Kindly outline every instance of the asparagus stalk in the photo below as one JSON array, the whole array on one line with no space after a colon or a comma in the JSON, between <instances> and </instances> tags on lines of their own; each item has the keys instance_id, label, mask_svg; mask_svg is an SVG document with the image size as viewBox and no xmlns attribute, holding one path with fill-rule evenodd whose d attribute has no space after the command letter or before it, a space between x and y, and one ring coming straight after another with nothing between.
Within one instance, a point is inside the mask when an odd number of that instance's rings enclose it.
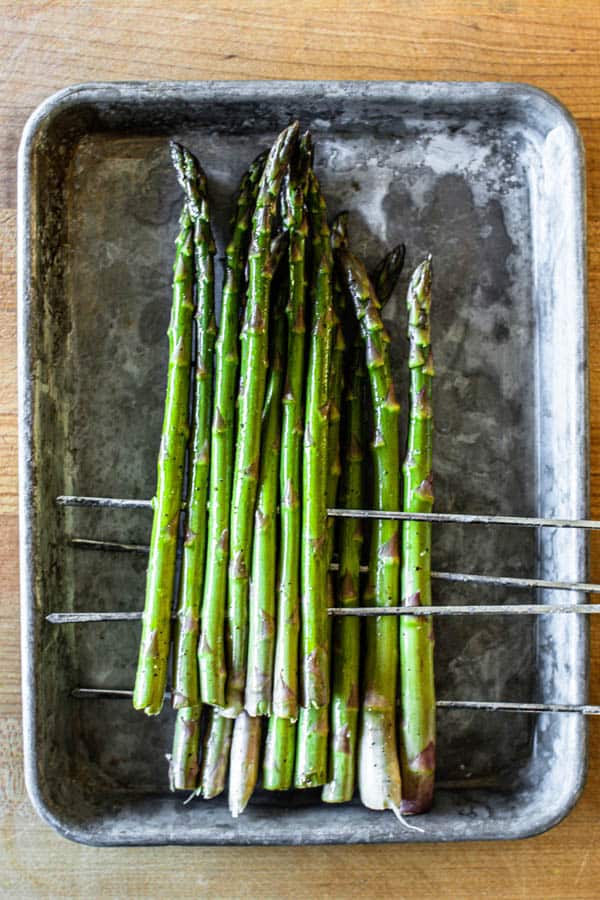
<instances>
[{"instance_id":1,"label":"asparagus stalk","mask_svg":"<svg viewBox=\"0 0 600 900\"><path fill-rule=\"evenodd\" d=\"M336 279L334 283L334 333L330 379L328 432L327 449L327 471L328 475L327 496L327 506L332 507L336 505L337 493L341 470L340 449L340 431L341 415L340 411L344 378L343 365L346 346L341 320L345 307L345 294ZM335 534L335 518L329 518L327 522L328 530L328 544L327 561L328 567L331 560L334 548Z\"/></svg>"},{"instance_id":2,"label":"asparagus stalk","mask_svg":"<svg viewBox=\"0 0 600 900\"><path fill-rule=\"evenodd\" d=\"M269 294L272 275L269 265L271 233L281 181L296 142L299 124L295 123L282 132L269 154L258 190L248 261L248 294L242 336L242 352L238 401L238 419L230 523L231 546L230 551L226 639L227 657L226 715L237 716L243 706L248 636L248 594L252 528L258 476L261 436L261 421L264 399L267 365Z\"/></svg>"},{"instance_id":3,"label":"asparagus stalk","mask_svg":"<svg viewBox=\"0 0 600 900\"><path fill-rule=\"evenodd\" d=\"M227 770L229 762L231 739L233 728L233 720L222 716L216 708L212 707L209 711L209 715L207 727L203 740L202 759L200 774L200 787L199 791L205 799L211 799L221 794L224 790Z\"/></svg>"},{"instance_id":4,"label":"asparagus stalk","mask_svg":"<svg viewBox=\"0 0 600 900\"><path fill-rule=\"evenodd\" d=\"M177 712L172 753L169 759L169 780L171 790L196 790L199 768L199 761L198 756L201 706L197 705L179 708Z\"/></svg>"},{"instance_id":5,"label":"asparagus stalk","mask_svg":"<svg viewBox=\"0 0 600 900\"><path fill-rule=\"evenodd\" d=\"M302 617L301 642L303 689L303 706L317 708L326 706L329 701L329 631L327 609L328 536L327 515L327 472L324 463L327 459L330 377L334 322L332 291L332 255L325 203L315 173L310 170L308 198L313 225L313 251L315 263L312 317L306 391L306 410L303 455L301 570L302 600L301 607Z\"/></svg>"},{"instance_id":6,"label":"asparagus stalk","mask_svg":"<svg viewBox=\"0 0 600 900\"><path fill-rule=\"evenodd\" d=\"M199 701L197 660L200 600L203 586L206 538L212 378L215 330L214 307L214 262L215 246L210 223L206 177L199 164L189 151L172 142L172 151L188 201L188 205L194 225L196 299L196 364L194 374L194 394L192 420L192 433L189 452L189 477L185 534L175 635L173 694L174 708L198 707Z\"/></svg>"},{"instance_id":7,"label":"asparagus stalk","mask_svg":"<svg viewBox=\"0 0 600 900\"><path fill-rule=\"evenodd\" d=\"M262 785L267 790L287 790L291 788L293 783L296 735L296 723L288 718L272 715L269 720L264 755Z\"/></svg>"},{"instance_id":8,"label":"asparagus stalk","mask_svg":"<svg viewBox=\"0 0 600 900\"><path fill-rule=\"evenodd\" d=\"M232 237L227 247L220 324L215 353L215 386L210 455L211 459L209 493L210 503L202 616L202 629L199 650L199 665L201 694L206 704L224 706L226 673L224 641L224 620L227 590L227 568L229 557L229 513L231 496L234 440L234 402L238 364L238 322L244 284L244 274L249 228L266 157L263 152L251 165L241 182L236 209L232 222Z\"/></svg>"},{"instance_id":9,"label":"asparagus stalk","mask_svg":"<svg viewBox=\"0 0 600 900\"><path fill-rule=\"evenodd\" d=\"M260 717L251 717L244 711L235 719L231 749L229 780L229 807L232 817L236 818L244 811L257 783L260 751L261 731L261 725L262 721Z\"/></svg>"},{"instance_id":10,"label":"asparagus stalk","mask_svg":"<svg viewBox=\"0 0 600 900\"><path fill-rule=\"evenodd\" d=\"M327 506L332 507L336 505L338 487L341 470L340 447L341 406L344 378L344 361L346 346L342 321L346 305L346 296L336 271L334 269L333 290L334 334L330 373L327 460L328 483L327 488ZM336 251L347 244L347 212L342 212L334 220L331 231L331 243L332 251ZM328 541L327 564L329 569L334 550L335 536L335 518L329 518L327 522L328 528ZM332 606L335 594L332 578L328 575L328 588Z\"/></svg>"},{"instance_id":11,"label":"asparagus stalk","mask_svg":"<svg viewBox=\"0 0 600 900\"><path fill-rule=\"evenodd\" d=\"M332 317L333 341L329 382L329 395L326 474L327 478L326 507L335 506L341 466L339 449L341 396L343 385L343 364L345 345L340 314L345 306L345 294L336 275L333 280L333 313ZM315 710L304 711L301 715L299 738L307 744L305 752L298 751L297 786L304 787L325 784L327 778L328 710L322 708ZM347 242L347 214L343 211L334 221L331 232L331 249L337 249ZM334 550L335 534L335 519L327 519L326 566L328 571ZM335 593L332 575L327 571L327 606L335 606ZM331 624L328 621L328 641L330 644Z\"/></svg>"},{"instance_id":12,"label":"asparagus stalk","mask_svg":"<svg viewBox=\"0 0 600 900\"><path fill-rule=\"evenodd\" d=\"M188 412L192 335L193 299L193 226L187 199L180 218L180 230L176 241L171 318L168 331L169 355L166 395L161 444L157 468L157 486L153 504L154 511L146 583L146 590L138 664L132 705L150 715L157 715L162 709L166 682L171 628L171 614L180 512L182 504L183 475L186 447L189 435ZM189 177L187 172L178 172L179 177Z\"/></svg>"},{"instance_id":13,"label":"asparagus stalk","mask_svg":"<svg viewBox=\"0 0 600 900\"><path fill-rule=\"evenodd\" d=\"M332 648L332 678L331 725L329 761L329 781L322 791L322 800L332 803L349 801L353 797L355 785L357 735L358 731L360 623L359 618L342 617L334 620ZM349 367L350 381L344 398L343 415L345 466L342 471L340 504L347 508L361 508L364 502L363 479L363 414L361 404L366 376L362 345L353 346ZM344 608L359 605L359 577L363 536L361 519L343 519L340 528L340 565L337 586L338 599Z\"/></svg>"},{"instance_id":14,"label":"asparagus stalk","mask_svg":"<svg viewBox=\"0 0 600 900\"><path fill-rule=\"evenodd\" d=\"M245 707L250 716L270 715L272 703L273 662L275 638L275 608L277 541L277 514L279 463L281 442L281 396L283 384L284 355L286 334L286 323L280 296L274 305L272 320L271 361L263 417L263 432L261 440L261 461L255 515L252 557L252 571L249 596L249 628ZM279 295L284 295L287 285L285 279L279 287Z\"/></svg>"},{"instance_id":15,"label":"asparagus stalk","mask_svg":"<svg viewBox=\"0 0 600 900\"><path fill-rule=\"evenodd\" d=\"M300 569L302 462L304 370L305 366L305 317L308 222L306 203L309 171L312 159L312 140L308 132L301 137L297 159L285 177L283 212L284 224L289 234L289 299L286 309L288 323L287 365L283 401L280 477L280 548L278 584L277 624L273 687L273 713L269 721L263 768L263 786L269 790L288 790L293 784L298 700L298 647L300 616Z\"/></svg>"},{"instance_id":16,"label":"asparagus stalk","mask_svg":"<svg viewBox=\"0 0 600 900\"><path fill-rule=\"evenodd\" d=\"M317 707L308 707L300 706L299 711L299 717L297 725L295 770L294 779L295 787L299 789L310 788L325 785L328 779L327 762L327 749L329 729L329 706Z\"/></svg>"},{"instance_id":17,"label":"asparagus stalk","mask_svg":"<svg viewBox=\"0 0 600 900\"><path fill-rule=\"evenodd\" d=\"M334 618L332 649L332 690L329 768L329 783L323 788L322 797L324 802L345 802L352 799L355 787L356 767L356 750L358 733L360 621L351 617ZM364 502L363 475L363 437L364 419L362 407L366 378L362 341L356 320L346 320L346 329L351 346L348 354L347 371L350 380L346 391L342 416L343 442L346 464L342 471L340 504L348 508L361 508ZM340 565L337 586L338 601L345 607L357 606L359 598L359 576L363 535L362 520L343 519L340 525ZM396 285L404 261L404 245L399 245L385 255L373 272L372 279L379 300L383 304L389 299ZM332 227L334 253L347 246L347 216L340 214Z\"/></svg>"},{"instance_id":18,"label":"asparagus stalk","mask_svg":"<svg viewBox=\"0 0 600 900\"><path fill-rule=\"evenodd\" d=\"M383 616L368 620L366 632L367 639L361 724L358 757L358 782L363 804L374 809L393 809L398 815L401 799L401 784L395 734L395 714L398 647L398 627L394 618ZM364 342L375 420L375 430L372 448L374 467L374 508L382 510L397 510L399 501L399 457L398 434L399 405L396 400L388 353L389 338L379 312L380 304L362 262L343 248L339 254L340 274L353 302ZM371 540L370 577L373 585L375 606L397 606L399 590L399 535L396 521L375 521Z\"/></svg>"},{"instance_id":19,"label":"asparagus stalk","mask_svg":"<svg viewBox=\"0 0 600 900\"><path fill-rule=\"evenodd\" d=\"M327 520L329 401L331 382L331 364L335 319L332 288L332 254L325 202L315 175L311 169L309 176L308 200L313 232L313 278L312 317L307 378L305 427L303 453L301 579L302 592L301 603L302 622L301 633L302 706L299 712L296 747L295 786L301 788L322 785L327 781L327 750L329 686L329 640L328 601L329 533Z\"/></svg>"},{"instance_id":20,"label":"asparagus stalk","mask_svg":"<svg viewBox=\"0 0 600 900\"><path fill-rule=\"evenodd\" d=\"M288 322L287 364L283 403L280 473L280 559L278 579L277 631L273 687L273 716L296 721L298 713L298 649L300 592L301 474L303 423L303 398L305 355L306 248L308 229L305 201L312 150L310 135L306 133L301 139L297 161L285 178L284 203L284 223L289 235L289 300L286 310ZM286 740L281 748L288 759L287 742L293 730L279 724L269 724L269 734L274 741L276 733L285 735Z\"/></svg>"},{"instance_id":21,"label":"asparagus stalk","mask_svg":"<svg viewBox=\"0 0 600 900\"><path fill-rule=\"evenodd\" d=\"M403 783L402 813L424 813L430 808L433 797L435 762L435 697L433 663L434 640L432 623L414 618L403 617L400 626L402 720L399 733ZM431 512L433 504L432 479L432 442L433 438L432 379L434 372L430 332L431 283L431 264L428 258L414 271L407 294L408 317L410 386L410 412L407 454L403 465L404 485L404 510L408 512ZM431 524L421 522L405 522L403 526L402 603L406 606L431 605L430 561L431 551Z\"/></svg>"}]
</instances>

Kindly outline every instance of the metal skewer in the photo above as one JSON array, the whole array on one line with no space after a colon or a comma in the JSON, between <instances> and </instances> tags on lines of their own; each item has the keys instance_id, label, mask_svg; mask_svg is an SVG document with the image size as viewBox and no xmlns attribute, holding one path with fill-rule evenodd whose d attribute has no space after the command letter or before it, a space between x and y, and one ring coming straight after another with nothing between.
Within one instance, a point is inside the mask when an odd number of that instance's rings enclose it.
<instances>
[{"instance_id":1,"label":"metal skewer","mask_svg":"<svg viewBox=\"0 0 600 900\"><path fill-rule=\"evenodd\" d=\"M56 503L61 506L70 507L101 508L132 509L152 509L152 501L141 499L129 499L71 495L59 495L56 499Z\"/></svg>"},{"instance_id":2,"label":"metal skewer","mask_svg":"<svg viewBox=\"0 0 600 900\"><path fill-rule=\"evenodd\" d=\"M521 713L529 714L552 713L575 713L592 716L600 715L600 706L585 704L523 703L495 701L443 700L439 700L435 703L439 709L468 709L482 711ZM83 687L74 689L71 695L77 699L97 698L102 699L131 699L134 694L131 690Z\"/></svg>"},{"instance_id":3,"label":"metal skewer","mask_svg":"<svg viewBox=\"0 0 600 900\"><path fill-rule=\"evenodd\" d=\"M383 607L328 608L328 614L332 616L352 616L363 617L388 615L425 617L436 616L449 617L479 615L529 615L570 614L589 615L600 614L600 604L542 605L509 604L503 605L453 605L422 607ZM79 624L83 623L139 620L142 616L142 611L126 612L94 612L52 612L45 617L50 624Z\"/></svg>"},{"instance_id":4,"label":"metal skewer","mask_svg":"<svg viewBox=\"0 0 600 900\"><path fill-rule=\"evenodd\" d=\"M364 509L350 509L328 508L328 515L335 517L389 519L404 521L420 521L436 523L448 523L494 525L534 528L541 527L564 528L578 528L588 530L600 530L600 521L583 519L570 519L474 514L436 513L412 513L400 511L383 511ZM132 509L149 509L153 506L151 500L142 500L70 495L61 495L56 498L57 505L73 507Z\"/></svg>"},{"instance_id":5,"label":"metal skewer","mask_svg":"<svg viewBox=\"0 0 600 900\"><path fill-rule=\"evenodd\" d=\"M600 529L600 522L592 520L576 520L485 516L454 514L382 513L378 511L330 509L328 514L342 517L389 518L408 520L514 525L519 526ZM441 581L500 586L518 589L537 589L573 591L589 593L600 593L600 585L582 582L566 582L553 580L503 576L493 576L474 573L456 573L433 571L430 578ZM62 495L57 498L57 503L64 506L129 509L136 508L151 508L151 500L141 500L69 495ZM72 546L86 549L109 552L130 552L144 554L149 552L148 545L76 537L71 539ZM368 566L361 566L361 572L368 572ZM330 568L335 571L339 566L334 562Z\"/></svg>"},{"instance_id":6,"label":"metal skewer","mask_svg":"<svg viewBox=\"0 0 600 900\"><path fill-rule=\"evenodd\" d=\"M356 616L361 617L389 615L427 617L446 617L484 615L504 615L533 616L561 614L591 615L600 614L600 604L526 604L442 605L427 607L386 607L329 608L328 613L332 616ZM342 509L332 508L327 511L330 516L356 518L372 518L450 523L530 527L579 528L590 530L600 530L600 522L591 520L551 519L547 518L433 513L429 514ZM473 573L432 572L430 577L440 581L500 586L518 589L545 589L600 593L600 585L581 582L565 582L540 579L484 575ZM438 709L457 709L528 714L553 713L574 713L586 715L600 715L600 706L568 704L523 703L498 701L460 700L437 700ZM51 624L71 624L141 620L142 611L109 612L51 612L45 619ZM99 497L64 495L57 498L57 503L63 506L93 508L131 509L152 509L152 501ZM72 546L88 549L148 554L148 545L80 538L71 539ZM132 691L126 690L80 687L71 692L74 698L132 698ZM364 566L360 568L364 573L369 568ZM340 568L334 562L332 569Z\"/></svg>"},{"instance_id":7,"label":"metal skewer","mask_svg":"<svg viewBox=\"0 0 600 900\"><path fill-rule=\"evenodd\" d=\"M538 589L577 591L588 593L600 593L600 585L592 583L555 581L542 579L522 578L503 576L491 576L472 573L455 573L431 571L431 579L452 582L500 586L521 589ZM148 545L136 544L81 538L71 538L72 546L98 551L133 552L147 555L149 549ZM336 571L340 568L336 562L330 566L331 571ZM368 573L368 566L361 566L361 572Z\"/></svg>"}]
</instances>

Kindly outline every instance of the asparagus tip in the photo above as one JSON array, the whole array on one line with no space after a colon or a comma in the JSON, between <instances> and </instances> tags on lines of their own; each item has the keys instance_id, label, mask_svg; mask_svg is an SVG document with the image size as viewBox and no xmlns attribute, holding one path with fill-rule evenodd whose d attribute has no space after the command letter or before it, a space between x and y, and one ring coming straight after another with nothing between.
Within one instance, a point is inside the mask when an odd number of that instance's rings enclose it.
<instances>
[{"instance_id":1,"label":"asparagus tip","mask_svg":"<svg viewBox=\"0 0 600 900\"><path fill-rule=\"evenodd\" d=\"M311 167L313 163L314 151L314 146L311 132L308 130L303 133L300 139L300 146L301 152L305 159L307 168Z\"/></svg>"},{"instance_id":2,"label":"asparagus tip","mask_svg":"<svg viewBox=\"0 0 600 900\"><path fill-rule=\"evenodd\" d=\"M431 254L429 254L415 269L411 277L408 295L410 303L410 297L420 296L426 294L430 291L432 274Z\"/></svg>"},{"instance_id":3,"label":"asparagus tip","mask_svg":"<svg viewBox=\"0 0 600 900\"><path fill-rule=\"evenodd\" d=\"M183 153L183 147L178 142L171 140L169 144L170 150L171 160L176 172L179 183L183 187L185 180Z\"/></svg>"},{"instance_id":4,"label":"asparagus tip","mask_svg":"<svg viewBox=\"0 0 600 900\"><path fill-rule=\"evenodd\" d=\"M331 242L333 250L347 249L348 245L348 225L349 213L346 209L337 214L332 223L331 228Z\"/></svg>"}]
</instances>

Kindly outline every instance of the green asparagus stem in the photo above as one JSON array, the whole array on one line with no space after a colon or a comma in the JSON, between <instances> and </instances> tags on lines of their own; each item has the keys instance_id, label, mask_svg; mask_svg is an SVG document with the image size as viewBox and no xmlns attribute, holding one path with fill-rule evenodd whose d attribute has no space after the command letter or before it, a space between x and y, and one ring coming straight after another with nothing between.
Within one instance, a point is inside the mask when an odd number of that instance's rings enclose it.
<instances>
[{"instance_id":1,"label":"green asparagus stem","mask_svg":"<svg viewBox=\"0 0 600 900\"><path fill-rule=\"evenodd\" d=\"M146 593L138 665L133 700L134 707L155 716L162 710L167 673L171 626L171 613L180 511L182 504L183 475L186 447L189 435L188 412L192 335L193 299L193 228L187 200L180 219L180 231L176 241L171 318L168 331L169 345L169 358L163 429L157 469L157 486L153 506L154 512L146 584Z\"/></svg>"},{"instance_id":2,"label":"green asparagus stem","mask_svg":"<svg viewBox=\"0 0 600 900\"><path fill-rule=\"evenodd\" d=\"M232 817L236 818L244 811L257 783L259 762L262 721L261 717L251 717L244 711L235 719L231 749L229 780L229 807Z\"/></svg>"},{"instance_id":3,"label":"green asparagus stem","mask_svg":"<svg viewBox=\"0 0 600 900\"><path fill-rule=\"evenodd\" d=\"M272 332L271 359L263 416L263 432L261 440L261 457L255 516L252 555L252 571L249 596L249 628L245 707L250 716L270 715L272 703L273 662L275 641L275 613L277 538L277 511L281 438L281 398L283 383L286 324L283 308L287 291L287 279L282 279L278 289L280 296L273 306L270 328Z\"/></svg>"},{"instance_id":4,"label":"green asparagus stem","mask_svg":"<svg viewBox=\"0 0 600 900\"><path fill-rule=\"evenodd\" d=\"M174 736L172 754L169 760L169 780L171 790L196 790L199 767L198 755L201 706L197 705L177 709L177 713Z\"/></svg>"},{"instance_id":5,"label":"green asparagus stem","mask_svg":"<svg viewBox=\"0 0 600 900\"><path fill-rule=\"evenodd\" d=\"M287 718L272 715L269 720L264 754L262 787L267 790L287 790L291 788L293 783L296 734L296 723Z\"/></svg>"},{"instance_id":6,"label":"green asparagus stem","mask_svg":"<svg viewBox=\"0 0 600 900\"><path fill-rule=\"evenodd\" d=\"M329 783L323 788L322 799L326 802L345 802L351 800L355 790L357 737L358 733L360 626L358 618L334 619L332 649L332 690L329 768ZM362 405L366 379L363 344L356 320L346 318L347 337L353 346L349 349L347 368L350 381L345 395L342 419L344 434L343 442L346 464L342 471L340 504L347 508L361 508L364 503L363 478L363 435L364 421ZM362 520L343 519L340 525L340 566L337 587L339 603L345 607L357 606L359 599L359 577L363 531ZM404 245L399 245L383 257L373 274L372 279L381 304L387 302L396 285L404 261ZM334 252L347 247L347 216L340 213L332 227L332 240Z\"/></svg>"},{"instance_id":7,"label":"green asparagus stem","mask_svg":"<svg viewBox=\"0 0 600 900\"><path fill-rule=\"evenodd\" d=\"M434 640L432 622L403 617L400 626L402 720L399 733L403 784L402 813L425 813L431 806L434 786L436 730L433 658ZM434 372L430 332L431 280L431 264L428 258L414 271L407 294L408 317L410 385L410 413L407 454L403 465L404 485L404 510L408 512L431 512L433 504L432 480L432 444L433 440L432 379ZM404 522L403 526L402 603L406 606L431 605L431 524L422 522Z\"/></svg>"},{"instance_id":8,"label":"green asparagus stem","mask_svg":"<svg viewBox=\"0 0 600 900\"><path fill-rule=\"evenodd\" d=\"M332 281L332 253L325 204L316 176L311 169L309 177L308 203L312 222L313 244L313 280L312 317L307 378L305 427L303 452L301 582L302 587L301 608L302 617L301 636L302 703L297 730L295 777L295 787L310 787L324 784L327 779L327 750L329 686L329 639L328 602L329 536L327 510L328 472L329 391L331 387L331 363L335 322Z\"/></svg>"},{"instance_id":9,"label":"green asparagus stem","mask_svg":"<svg viewBox=\"0 0 600 900\"><path fill-rule=\"evenodd\" d=\"M337 298L335 317L334 341L331 366L327 453L327 472L328 476L327 495L327 506L332 508L336 505L338 485L341 472L340 447L341 399L343 388L343 363L346 346L341 322L339 316L343 309L341 302L344 293L340 292ZM328 549L327 558L329 566L334 548L335 534L335 518L328 518Z\"/></svg>"},{"instance_id":10,"label":"green asparagus stem","mask_svg":"<svg viewBox=\"0 0 600 900\"><path fill-rule=\"evenodd\" d=\"M226 263L219 332L216 344L215 361L215 386L210 455L211 459L209 494L210 500L204 593L202 605L202 629L199 650L199 662L201 694L205 703L220 706L224 706L226 673L224 639L224 620L227 590L227 569L229 557L229 520L233 467L235 394L238 365L238 323L244 285L244 272L250 226L260 179L264 168L266 154L261 154L252 164L242 180L232 223L232 236L226 250Z\"/></svg>"},{"instance_id":11,"label":"green asparagus stem","mask_svg":"<svg viewBox=\"0 0 600 900\"><path fill-rule=\"evenodd\" d=\"M227 655L226 715L237 716L243 706L248 638L248 596L252 530L259 466L261 435L261 421L264 398L267 366L269 294L272 275L269 264L271 233L281 181L296 143L299 124L295 123L282 132L270 152L260 183L253 220L252 237L248 255L248 292L242 336L242 352L238 401L238 419L230 523L231 546L230 551L226 639Z\"/></svg>"},{"instance_id":12,"label":"green asparagus stem","mask_svg":"<svg viewBox=\"0 0 600 900\"><path fill-rule=\"evenodd\" d=\"M327 443L327 507L336 506L339 478L341 470L340 449L340 436L341 402L343 386L343 363L346 348L341 320L345 307L345 294L336 271L334 272L333 287L334 333L330 376L328 436ZM332 250L336 250L347 244L347 213L338 214L332 225L331 242ZM331 517L327 522L327 567L329 567L333 555L335 542L335 520ZM328 572L327 581L328 606L336 606L334 577ZM327 742L327 733L315 725L312 730L315 734L314 745ZM327 747L319 751L319 758L323 763L327 758ZM324 783L324 776L320 772L318 784ZM336 736L333 734L331 742L335 748ZM324 794L328 791L325 786Z\"/></svg>"},{"instance_id":13,"label":"green asparagus stem","mask_svg":"<svg viewBox=\"0 0 600 900\"><path fill-rule=\"evenodd\" d=\"M233 728L233 720L222 716L215 707L209 709L209 718L203 741L202 760L200 774L200 787L199 791L205 799L211 799L221 794L224 789L229 759L231 740Z\"/></svg>"},{"instance_id":14,"label":"green asparagus stem","mask_svg":"<svg viewBox=\"0 0 600 900\"><path fill-rule=\"evenodd\" d=\"M341 404L344 381L344 360L346 348L342 323L346 305L346 294L334 269L333 288L334 334L330 374L328 435L327 446L327 471L328 475L327 496L327 507L336 506L338 488L341 471L340 445ZM343 246L347 246L347 212L341 212L332 223L331 238L332 251L337 251ZM328 569L331 562L334 550L336 521L333 517L328 519L328 540L327 563ZM332 576L328 575L330 599L329 605L334 605L335 593Z\"/></svg>"},{"instance_id":15,"label":"green asparagus stem","mask_svg":"<svg viewBox=\"0 0 600 900\"><path fill-rule=\"evenodd\" d=\"M358 618L343 617L334 619L332 649L332 677L331 726L329 764L329 783L323 788L322 799L329 803L345 802L352 799L355 787L356 749L358 730L360 623ZM348 368L350 380L344 400L343 415L345 466L342 471L340 505L346 508L362 508L364 502L363 479L363 436L364 420L361 403L366 379L363 348L360 344L353 347ZM337 586L339 604L344 607L357 606L359 599L359 577L363 536L361 519L343 519L340 526L340 565Z\"/></svg>"},{"instance_id":16,"label":"green asparagus stem","mask_svg":"<svg viewBox=\"0 0 600 900\"><path fill-rule=\"evenodd\" d=\"M327 751L329 727L329 706L315 708L302 706L299 710L299 719L297 725L295 775L295 787L301 789L321 786L327 782Z\"/></svg>"},{"instance_id":17,"label":"green asparagus stem","mask_svg":"<svg viewBox=\"0 0 600 900\"><path fill-rule=\"evenodd\" d=\"M192 420L192 433L189 452L189 480L187 502L186 527L180 582L179 599L175 629L173 704L174 708L197 707L199 703L197 660L200 600L203 586L206 539L211 403L215 327L214 310L214 262L215 246L212 234L207 196L206 176L191 153L173 142L172 151L183 174L188 175L183 180L194 228L196 298L196 364L194 374L194 394Z\"/></svg>"},{"instance_id":18,"label":"green asparagus stem","mask_svg":"<svg viewBox=\"0 0 600 900\"><path fill-rule=\"evenodd\" d=\"M363 804L370 808L380 809L391 808L398 814L401 798L401 784L395 736L395 714L398 647L398 626L393 617L378 617L367 622L366 636L367 640L359 754L358 781ZM372 446L374 467L374 509L397 510L399 501L399 458L398 435L399 405L396 400L388 353L389 338L380 316L380 304L362 263L344 248L339 254L340 274L353 301L365 346L367 366L374 408L375 432ZM371 540L370 575L373 585L375 606L393 606L398 604L399 544L398 523L393 521L375 521Z\"/></svg>"},{"instance_id":19,"label":"green asparagus stem","mask_svg":"<svg viewBox=\"0 0 600 900\"><path fill-rule=\"evenodd\" d=\"M303 399L305 356L306 247L308 232L308 223L305 201L312 150L310 135L306 133L301 139L297 161L285 179L284 202L284 223L289 235L289 300L286 310L288 322L287 366L283 402L280 472L280 560L278 582L277 628L273 688L273 715L295 721L298 715L298 650L300 597L301 481L303 422ZM283 725L269 724L269 738L282 733L287 737L295 732ZM290 757L286 742L281 748L286 760Z\"/></svg>"},{"instance_id":20,"label":"green asparagus stem","mask_svg":"<svg viewBox=\"0 0 600 900\"><path fill-rule=\"evenodd\" d=\"M329 413L329 396L334 317L332 293L332 255L325 203L315 173L310 170L308 198L313 227L314 280L312 318L307 378L303 466L301 571L302 601L301 653L303 685L302 706L317 708L326 706L329 701L329 630L327 608L328 537L327 516L327 473L326 469Z\"/></svg>"}]
</instances>

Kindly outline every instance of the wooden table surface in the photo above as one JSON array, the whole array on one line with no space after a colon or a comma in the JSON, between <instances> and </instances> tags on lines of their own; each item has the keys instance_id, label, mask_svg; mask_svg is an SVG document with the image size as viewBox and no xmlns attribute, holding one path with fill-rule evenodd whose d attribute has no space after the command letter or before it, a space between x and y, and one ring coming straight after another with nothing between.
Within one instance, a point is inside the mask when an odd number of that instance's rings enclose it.
<instances>
[{"instance_id":1,"label":"wooden table surface","mask_svg":"<svg viewBox=\"0 0 600 900\"><path fill-rule=\"evenodd\" d=\"M428 0L351 2L332 0L193 2L150 0L66 0L0 0L0 491L0 894L9 897L153 897L157 896L364 897L597 897L600 889L600 720L590 721L590 778L580 803L564 823L541 837L516 843L453 845L258 849L91 849L66 842L36 817L23 785L20 713L17 517L16 280L16 161L18 140L27 117L42 99L67 84L86 81L136 79L327 79L492 80L529 82L555 94L577 118L586 147L588 199L592 516L600 517L600 9L599 0L474 0ZM600 631L592 625L591 702L600 703ZM592 542L592 579L600 580L600 540Z\"/></svg>"}]
</instances>

